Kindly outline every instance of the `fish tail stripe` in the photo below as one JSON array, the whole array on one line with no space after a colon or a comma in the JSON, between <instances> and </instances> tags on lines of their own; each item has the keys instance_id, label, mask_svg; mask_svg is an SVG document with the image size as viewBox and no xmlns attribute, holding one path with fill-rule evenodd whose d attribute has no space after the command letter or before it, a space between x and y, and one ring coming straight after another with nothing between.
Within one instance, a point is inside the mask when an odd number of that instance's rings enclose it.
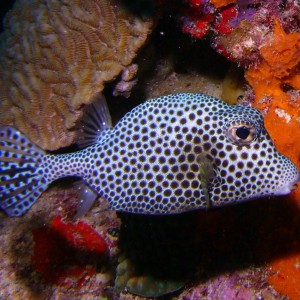
<instances>
[{"instance_id":1,"label":"fish tail stripe","mask_svg":"<svg viewBox=\"0 0 300 300\"><path fill-rule=\"evenodd\" d=\"M25 185L26 185L30 184L33 179L35 179L35 174L21 174L20 176L12 178L7 178L1 177L0 188L0 195L5 194L6 194L9 192L13 193L14 191L15 190ZM3 189L2 191L2 187L4 187Z\"/></svg>"},{"instance_id":2,"label":"fish tail stripe","mask_svg":"<svg viewBox=\"0 0 300 300\"><path fill-rule=\"evenodd\" d=\"M13 189L11 193L7 194L1 194L1 199L5 200L5 202L3 206L3 209L7 209L7 208L12 206L21 201L30 195L34 190L37 186L35 186L39 183L35 180L36 181L32 181L27 184L20 187L16 189Z\"/></svg>"},{"instance_id":3,"label":"fish tail stripe","mask_svg":"<svg viewBox=\"0 0 300 300\"><path fill-rule=\"evenodd\" d=\"M19 180L7 181L1 182L0 189L0 200L1 208L10 216L17 216L21 215L30 208L37 199L36 197L33 197L33 195L37 195L37 197L47 188L47 184L41 184L41 182L34 178L29 178L27 177L26 181L17 181ZM32 199L32 203L24 200ZM19 205L23 202L23 206ZM21 211L18 210L22 207ZM37 191L41 191L38 194Z\"/></svg>"},{"instance_id":4,"label":"fish tail stripe","mask_svg":"<svg viewBox=\"0 0 300 300\"><path fill-rule=\"evenodd\" d=\"M0 170L0 176L4 175L8 175L10 176L15 175L19 173L31 172L34 171L34 168L30 167L25 167L17 169L18 168L12 167L9 170L8 168L6 169ZM2 178L1 176L0 178Z\"/></svg>"},{"instance_id":5,"label":"fish tail stripe","mask_svg":"<svg viewBox=\"0 0 300 300\"><path fill-rule=\"evenodd\" d=\"M33 151L37 152L36 153L40 153L41 149L30 141L27 137L13 127L9 126L2 126L0 130L0 144L5 143L15 149L22 150L20 149L26 150L26 153L30 153ZM17 146L15 142L18 141L19 145Z\"/></svg>"},{"instance_id":6,"label":"fish tail stripe","mask_svg":"<svg viewBox=\"0 0 300 300\"><path fill-rule=\"evenodd\" d=\"M5 209L5 212L10 216L20 216L24 214L32 205L36 200L44 191L45 190L43 187L39 186L39 187L30 193L25 197L24 197L21 199L17 199L15 203L9 207Z\"/></svg>"},{"instance_id":7,"label":"fish tail stripe","mask_svg":"<svg viewBox=\"0 0 300 300\"><path fill-rule=\"evenodd\" d=\"M45 155L44 151L31 142L29 139L20 132L12 127L8 126L0 127L0 208L4 210L9 216L19 216L23 214L34 204L41 193L46 189L48 184L41 174L40 169L42 168L41 163L41 158Z\"/></svg>"},{"instance_id":8,"label":"fish tail stripe","mask_svg":"<svg viewBox=\"0 0 300 300\"><path fill-rule=\"evenodd\" d=\"M15 145L10 145L11 143L11 141L7 142L5 141L1 141L0 144L0 151L3 151L7 156L4 157L9 158L15 158L20 157L25 159L26 157L29 161L31 157L32 158L39 157L41 153L37 151L34 149L27 149L22 147L18 148L17 149ZM28 147L30 145L29 143Z\"/></svg>"},{"instance_id":9,"label":"fish tail stripe","mask_svg":"<svg viewBox=\"0 0 300 300\"><path fill-rule=\"evenodd\" d=\"M5 142L5 144L3 143L0 144L0 149L3 151L9 151L13 157L14 153L16 155L35 156L38 154L35 152L30 153L26 152L26 148L25 150L23 149L17 149L13 147L9 147L11 146L9 144Z\"/></svg>"},{"instance_id":10,"label":"fish tail stripe","mask_svg":"<svg viewBox=\"0 0 300 300\"><path fill-rule=\"evenodd\" d=\"M16 192L17 191L25 186L26 187L31 186L29 185L33 183L33 180L37 181L36 180L33 174L30 176L20 176L17 178L6 180L1 178L0 187L0 192L1 200L5 199L10 195L14 195Z\"/></svg>"},{"instance_id":11,"label":"fish tail stripe","mask_svg":"<svg viewBox=\"0 0 300 300\"><path fill-rule=\"evenodd\" d=\"M23 163L21 164L29 163L33 164L36 163L36 159L33 158L31 159L27 157L21 156L17 157L9 157L11 158L4 157L2 158L1 156L0 162L3 163L3 167L7 167L8 168L12 165L9 165L5 166L5 163L11 164L14 163ZM0 153L3 153L2 150L0 149Z\"/></svg>"}]
</instances>

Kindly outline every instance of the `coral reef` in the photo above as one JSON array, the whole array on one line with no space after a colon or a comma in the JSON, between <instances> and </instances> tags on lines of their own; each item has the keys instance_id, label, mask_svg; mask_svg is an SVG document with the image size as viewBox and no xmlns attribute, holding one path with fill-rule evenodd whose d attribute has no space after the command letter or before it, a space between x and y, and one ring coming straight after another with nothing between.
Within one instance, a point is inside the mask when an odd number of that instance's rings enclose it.
<instances>
[{"instance_id":1,"label":"coral reef","mask_svg":"<svg viewBox=\"0 0 300 300\"><path fill-rule=\"evenodd\" d=\"M49 0L45 1L37 0L32 1L20 0L15 3L13 9L6 16L4 25L5 29L0 38L0 100L0 124L12 124L22 131L41 147L52 150L68 145L74 140L76 133L74 129L75 124L81 116L83 105L92 102L94 97L103 90L105 82L115 79L122 70L130 65L138 50L144 43L153 24L151 16L133 14L127 7L116 0L85 0L67 1Z\"/></svg>"},{"instance_id":2,"label":"coral reef","mask_svg":"<svg viewBox=\"0 0 300 300\"><path fill-rule=\"evenodd\" d=\"M40 200L26 215L16 219L7 218L0 214L0 283L1 297L8 299L107 299L134 300L146 298L130 294L127 290L145 295L153 287L152 296L177 291L163 299L237 299L261 298L278 300L299 299L299 263L300 259L299 226L299 188L289 197L261 200L213 211L204 211L166 218L124 215L118 217L103 199L98 199L92 210L78 222L72 220L76 210L78 191L66 181L61 186L55 185L43 194ZM175 30L177 24L164 14L164 27L155 30L155 37L135 63L139 66L138 74L139 80L129 102L122 97L111 97L112 93L127 95L135 81L136 65L132 65L132 58L146 37L151 24L135 18L130 19L137 27L131 29L142 30L141 39L134 35L127 38L140 44L131 49L128 60L117 63L114 75L102 73L98 63L93 64L91 57L82 60L82 65L65 64L60 73L73 79L73 95L55 96L55 83L43 83L43 90L16 90L17 83L25 87L42 82L33 66L41 66L29 60L13 67L15 77L8 77L9 69L2 68L10 62L5 60L11 48L2 49L1 68L1 78L13 78L14 84L2 91L0 121L19 115L27 95L33 92L35 101L31 112L35 123L34 130L29 126L31 137L47 148L52 149L68 144L73 138L74 132L64 125L66 120L53 105L52 99L61 99L59 103L67 103L68 122L73 124L80 117L83 104L92 101L93 95L103 89L104 84L122 73L120 83L106 85L112 119L116 120L143 99L179 91L204 92L219 97L223 95L228 102L234 103L243 93L243 70L234 68L228 70L230 63L215 53L202 41L193 39ZM188 0L189 6L197 11L181 10L183 22L194 13L194 21L203 16L209 20L206 24L199 20L199 28L207 26L206 33L199 36L211 39L211 44L226 57L244 67L249 86L242 101L248 105L254 105L264 112L267 127L280 151L291 157L299 167L299 32L299 7L295 1L212 1ZM23 17L16 21L12 11L6 21L6 31L2 37L2 45L8 45L9 27L17 30ZM127 20L128 16L122 8L109 6L109 11L113 13L116 27L117 20ZM59 139L56 145L49 140L51 127L45 125L52 117L61 127L51 134L53 139ZM72 14L80 12L78 8L98 1L74 2ZM32 10L25 13L26 17L33 15L39 6L37 1L31 1ZM96 239L101 247L96 256L89 238ZM113 58L120 49L109 50L93 45ZM48 104L43 110L47 115L36 116L35 110L40 108L41 103ZM59 9L51 11L52 21L57 20ZM61 7L70 8L68 0L59 1ZM18 93L15 98L4 98L7 92ZM91 82L83 82L87 73L93 74ZM40 22L31 23L32 35L37 33L35 25ZM78 42L73 46L79 51L84 44ZM52 49L47 41L43 54ZM85 70L86 66L97 69L94 73ZM82 77L71 74L71 69L81 73ZM46 129L50 133L46 136L37 136ZM20 60L28 51L22 48L20 54ZM62 26L75 35L77 30ZM28 1L17 1L28 8ZM103 254L103 239L108 250ZM38 1L54 5L55 1ZM40 27L46 31L56 27ZM48 34L47 38L54 38L59 36ZM148 64L148 72L141 72ZM13 102L13 107L2 105ZM8 116L1 114L4 107ZM209 11L207 15L203 14L203 8ZM197 28L191 22L189 28ZM59 63L60 55L57 60L53 68ZM43 19L49 15L39 15ZM270 16L276 16L275 22ZM67 56L64 61L70 62Z\"/></svg>"},{"instance_id":3,"label":"coral reef","mask_svg":"<svg viewBox=\"0 0 300 300\"><path fill-rule=\"evenodd\" d=\"M132 88L136 85L137 81L136 75L138 70L138 66L137 64L133 64L128 67L124 69L121 75L121 79L116 85L113 94L115 96L123 95L124 97L128 98L130 95Z\"/></svg>"},{"instance_id":4,"label":"coral reef","mask_svg":"<svg viewBox=\"0 0 300 300\"><path fill-rule=\"evenodd\" d=\"M272 30L272 21L274 17L280 20L284 30L289 33L298 31L300 22L300 4L296 1L291 0L283 1L279 0L273 1L245 1L243 0L233 1L186 0L186 6L181 10L180 17L183 32L188 33L197 39L205 37L209 37L211 46L218 52L227 58L245 67L259 62L260 57L259 50L266 41L266 38Z\"/></svg>"}]
</instances>

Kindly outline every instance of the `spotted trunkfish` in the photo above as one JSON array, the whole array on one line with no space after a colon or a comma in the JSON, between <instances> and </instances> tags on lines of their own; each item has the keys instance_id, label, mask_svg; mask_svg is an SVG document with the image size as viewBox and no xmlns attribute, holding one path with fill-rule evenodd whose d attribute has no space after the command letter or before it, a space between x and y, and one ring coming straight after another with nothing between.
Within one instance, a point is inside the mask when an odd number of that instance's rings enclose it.
<instances>
[{"instance_id":1,"label":"spotted trunkfish","mask_svg":"<svg viewBox=\"0 0 300 300\"><path fill-rule=\"evenodd\" d=\"M248 106L238 105L231 106L216 98L202 94L180 93L161 97L144 102L129 112L113 127L104 96L100 95L98 100L86 110L83 125L83 135L79 144L83 149L74 153L54 155L46 153L20 132L12 127L7 126L0 128L0 207L10 216L20 216L30 208L51 182L63 177L70 176L80 177L90 189L84 189L84 203L92 203L96 195L107 198L112 208L118 211L142 214L175 214L202 208L218 207L260 197L289 194L295 188L300 176L297 168L288 158L278 153L263 124L263 117L259 111Z\"/></svg>"}]
</instances>

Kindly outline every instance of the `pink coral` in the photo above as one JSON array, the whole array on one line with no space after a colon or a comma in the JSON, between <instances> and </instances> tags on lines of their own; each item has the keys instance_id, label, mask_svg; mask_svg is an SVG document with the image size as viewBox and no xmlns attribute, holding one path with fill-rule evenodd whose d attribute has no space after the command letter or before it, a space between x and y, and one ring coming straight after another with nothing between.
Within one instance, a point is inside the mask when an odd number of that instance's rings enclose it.
<instances>
[{"instance_id":1,"label":"pink coral","mask_svg":"<svg viewBox=\"0 0 300 300\"><path fill-rule=\"evenodd\" d=\"M235 1L221 1L221 3L210 3L209 1L191 0L188 1L188 6L183 9L182 18L183 28L183 32L191 34L195 38L199 39L203 37L207 34L212 31L221 34L227 34L231 32L232 27L229 21L236 17L237 13L237 8L233 5L226 6Z\"/></svg>"}]
</instances>

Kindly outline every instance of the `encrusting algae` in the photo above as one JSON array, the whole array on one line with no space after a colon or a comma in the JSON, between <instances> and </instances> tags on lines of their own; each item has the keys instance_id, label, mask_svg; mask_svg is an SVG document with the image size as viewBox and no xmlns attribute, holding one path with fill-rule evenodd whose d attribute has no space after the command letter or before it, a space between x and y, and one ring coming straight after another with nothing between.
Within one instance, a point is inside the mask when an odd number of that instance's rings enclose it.
<instances>
[{"instance_id":1,"label":"encrusting algae","mask_svg":"<svg viewBox=\"0 0 300 300\"><path fill-rule=\"evenodd\" d=\"M5 30L0 37L0 125L13 125L28 135L32 140L45 149L53 150L70 145L74 140L76 135L75 124L81 118L83 105L93 101L96 94L103 90L105 82L115 79L124 69L130 65L138 50L145 42L153 24L152 17L137 16L117 1L111 0L74 0L61 1L57 0L45 1L38 0L28 1L20 0L15 3L13 8L6 16L4 23Z\"/></svg>"}]
</instances>

